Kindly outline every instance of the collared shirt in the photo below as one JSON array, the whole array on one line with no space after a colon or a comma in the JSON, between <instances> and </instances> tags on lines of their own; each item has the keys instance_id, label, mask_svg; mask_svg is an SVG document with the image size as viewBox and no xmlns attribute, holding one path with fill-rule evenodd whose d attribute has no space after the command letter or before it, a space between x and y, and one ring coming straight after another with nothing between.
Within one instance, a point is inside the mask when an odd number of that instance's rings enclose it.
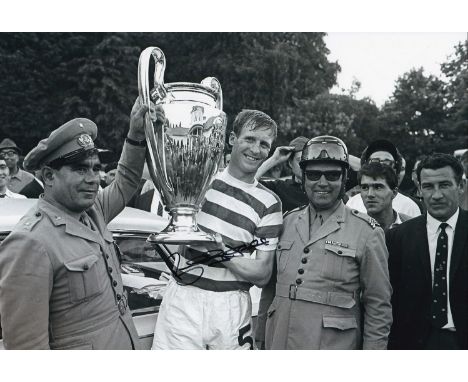
<instances>
[{"instance_id":1,"label":"collared shirt","mask_svg":"<svg viewBox=\"0 0 468 382\"><path fill-rule=\"evenodd\" d=\"M393 228L401 224L402 222L401 218L400 217L399 213L394 210L393 211L394 220L393 223L387 228L389 229Z\"/></svg>"},{"instance_id":2,"label":"collared shirt","mask_svg":"<svg viewBox=\"0 0 468 382\"><path fill-rule=\"evenodd\" d=\"M426 223L429 249L431 270L432 284L434 280L434 268L438 236L439 236L441 230L439 226L442 222L434 218L428 212L427 217L427 225ZM450 297L450 273L451 257L453 245L454 233L459 214L459 209L446 221L448 225L445 230L447 237L448 244L447 273L447 293ZM442 329L455 328L454 324L450 304L449 302L447 310L448 323ZM447 299L448 303L450 300L448 297Z\"/></svg>"},{"instance_id":3,"label":"collared shirt","mask_svg":"<svg viewBox=\"0 0 468 382\"><path fill-rule=\"evenodd\" d=\"M8 187L11 191L18 193L19 192L27 185L35 179L35 177L31 174L19 168L17 174L10 174L10 181Z\"/></svg>"},{"instance_id":4,"label":"collared shirt","mask_svg":"<svg viewBox=\"0 0 468 382\"><path fill-rule=\"evenodd\" d=\"M415 217L421 215L420 209L416 203L408 197L400 193L397 193L396 197L393 199L392 204L393 207L397 212L405 214L411 217ZM366 214L367 212L362 199L361 194L357 194L349 199L346 205L352 209L355 209Z\"/></svg>"},{"instance_id":5,"label":"collared shirt","mask_svg":"<svg viewBox=\"0 0 468 382\"><path fill-rule=\"evenodd\" d=\"M11 191L7 188L5 193L4 196L6 198L25 199L27 198L23 195L16 193L15 193ZM0 197L4 197L2 196L0 195Z\"/></svg>"}]
</instances>

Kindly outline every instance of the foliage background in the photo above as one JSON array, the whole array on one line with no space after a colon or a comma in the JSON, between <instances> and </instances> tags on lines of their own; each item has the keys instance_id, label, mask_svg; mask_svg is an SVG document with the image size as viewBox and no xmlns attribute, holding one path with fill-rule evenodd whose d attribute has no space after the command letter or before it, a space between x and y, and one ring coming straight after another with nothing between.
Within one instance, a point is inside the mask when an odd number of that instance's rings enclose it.
<instances>
[{"instance_id":1,"label":"foliage background","mask_svg":"<svg viewBox=\"0 0 468 382\"><path fill-rule=\"evenodd\" d=\"M140 51L149 46L158 46L165 52L167 63L164 82L199 82L208 75L217 77L222 85L229 130L236 114L245 107L263 110L277 121L280 129L276 145L283 145L299 134L311 137L321 134L334 134L346 142L350 152L358 156L368 143L377 138L387 138L393 141L411 164L418 156L435 151L451 153L456 149L468 147L468 41L453 48L453 56L442 65L443 78L425 74L423 68L415 68L399 77L392 95L380 109L371 99L356 99L355 94L361 84L357 82L342 94L331 94L330 89L335 85L340 66L326 58L329 52L324 42L324 33L173 33L1 33L0 38L0 139L11 137L26 153L51 131L68 120L78 116L93 119L99 127L98 146L119 153L128 127L130 109L137 95L137 68Z\"/></svg>"}]
</instances>

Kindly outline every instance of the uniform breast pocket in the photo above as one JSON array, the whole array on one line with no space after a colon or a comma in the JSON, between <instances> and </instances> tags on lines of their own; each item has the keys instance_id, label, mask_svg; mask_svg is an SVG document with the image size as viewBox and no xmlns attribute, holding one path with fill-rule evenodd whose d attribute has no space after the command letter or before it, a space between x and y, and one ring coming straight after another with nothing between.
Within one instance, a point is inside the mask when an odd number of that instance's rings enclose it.
<instances>
[{"instance_id":1,"label":"uniform breast pocket","mask_svg":"<svg viewBox=\"0 0 468 382\"><path fill-rule=\"evenodd\" d=\"M356 249L345 248L331 244L325 244L325 259L322 272L323 276L329 279L344 281L350 281L357 277L359 277L358 266L356 259Z\"/></svg>"},{"instance_id":2,"label":"uniform breast pocket","mask_svg":"<svg viewBox=\"0 0 468 382\"><path fill-rule=\"evenodd\" d=\"M284 271L287 265L289 259L291 255L291 248L293 244L293 242L291 241L281 240L278 244L276 252L277 256L277 266L279 271Z\"/></svg>"},{"instance_id":3,"label":"uniform breast pocket","mask_svg":"<svg viewBox=\"0 0 468 382\"><path fill-rule=\"evenodd\" d=\"M103 280L99 273L99 257L94 254L89 254L89 255L66 262L64 265L68 272L69 289L72 303L89 298L103 292Z\"/></svg>"}]
</instances>

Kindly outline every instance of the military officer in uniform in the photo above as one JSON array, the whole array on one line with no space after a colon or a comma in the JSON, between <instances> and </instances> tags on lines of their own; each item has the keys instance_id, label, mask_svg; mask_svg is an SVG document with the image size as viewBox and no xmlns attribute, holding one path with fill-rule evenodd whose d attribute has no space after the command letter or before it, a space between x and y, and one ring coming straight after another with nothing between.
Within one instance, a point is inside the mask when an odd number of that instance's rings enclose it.
<instances>
[{"instance_id":1,"label":"military officer in uniform","mask_svg":"<svg viewBox=\"0 0 468 382\"><path fill-rule=\"evenodd\" d=\"M144 130L144 118L147 108L137 100L132 111L129 130L119 163L115 181L108 187L98 193L100 162L94 142L98 129L93 121L83 118L73 119L55 130L38 144L25 158L24 165L29 170L41 169L45 187L44 194L37 203L20 221L0 247L0 313L5 349L136 349L140 348L139 339L128 308L119 270L118 250L106 225L122 211L138 186L142 173L146 149ZM164 116L159 111L158 120L163 120Z\"/></svg>"},{"instance_id":2,"label":"military officer in uniform","mask_svg":"<svg viewBox=\"0 0 468 382\"><path fill-rule=\"evenodd\" d=\"M349 162L346 145L339 139L331 136L321 136L309 140L304 148L300 165L303 172L303 185L309 200L308 206L298 208L285 215L282 234L276 251L277 275L274 298L268 310L265 343L268 349L386 349L392 318L390 299L391 291L387 262L388 254L385 244L384 232L373 219L362 213L345 206L341 199L344 192Z\"/></svg>"}]
</instances>

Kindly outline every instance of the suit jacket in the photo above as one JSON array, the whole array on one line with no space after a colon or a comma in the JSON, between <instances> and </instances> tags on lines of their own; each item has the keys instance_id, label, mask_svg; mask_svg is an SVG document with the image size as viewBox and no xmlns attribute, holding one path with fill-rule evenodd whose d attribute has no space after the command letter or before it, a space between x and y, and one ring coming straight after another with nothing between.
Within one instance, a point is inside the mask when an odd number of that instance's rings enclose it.
<instances>
[{"instance_id":1,"label":"suit jacket","mask_svg":"<svg viewBox=\"0 0 468 382\"><path fill-rule=\"evenodd\" d=\"M422 215L403 223L385 234L389 253L389 265L390 277L393 289L392 303L393 309L393 324L390 335L389 349L424 349L431 329L431 320L430 316L432 296L432 281L426 222L426 215ZM459 345L463 349L468 349L468 212L461 210L455 229L449 277L449 299Z\"/></svg>"}]
</instances>

